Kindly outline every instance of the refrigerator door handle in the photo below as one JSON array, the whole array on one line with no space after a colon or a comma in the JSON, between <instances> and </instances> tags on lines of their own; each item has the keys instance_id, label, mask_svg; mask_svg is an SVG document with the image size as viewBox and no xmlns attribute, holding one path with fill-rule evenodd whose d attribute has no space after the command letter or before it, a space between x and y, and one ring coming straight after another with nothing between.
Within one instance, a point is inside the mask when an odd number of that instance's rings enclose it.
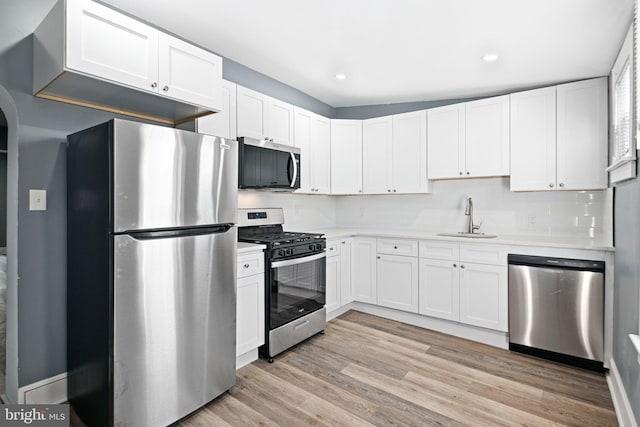
<instances>
[{"instance_id":1,"label":"refrigerator door handle","mask_svg":"<svg viewBox=\"0 0 640 427\"><path fill-rule=\"evenodd\" d=\"M223 224L212 226L199 227L179 229L160 229L156 230L134 231L123 233L117 233L120 234L127 234L137 240L145 240L165 238L170 238L202 235L211 234L220 234L228 231L235 225L230 223L228 224Z\"/></svg>"}]
</instances>

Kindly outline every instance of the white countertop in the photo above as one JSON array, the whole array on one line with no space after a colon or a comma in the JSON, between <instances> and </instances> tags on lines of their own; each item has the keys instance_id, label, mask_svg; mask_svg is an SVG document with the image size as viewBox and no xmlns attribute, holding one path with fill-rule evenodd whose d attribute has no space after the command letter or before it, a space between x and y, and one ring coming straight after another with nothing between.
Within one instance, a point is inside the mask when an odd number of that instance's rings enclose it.
<instances>
[{"instance_id":1,"label":"white countertop","mask_svg":"<svg viewBox=\"0 0 640 427\"><path fill-rule=\"evenodd\" d=\"M243 242L238 242L237 245L237 251L238 255L240 253L257 251L266 249L266 246L263 244L258 244Z\"/></svg>"},{"instance_id":2,"label":"white countertop","mask_svg":"<svg viewBox=\"0 0 640 427\"><path fill-rule=\"evenodd\" d=\"M312 232L323 233L327 239L340 238L354 236L388 237L395 238L439 240L470 243L487 244L513 245L578 249L605 251L614 251L614 248L608 243L594 239L582 237L535 235L499 235L494 238L470 238L460 237L438 236L437 233L417 230L413 230L348 228L333 228L331 229L319 229L309 230Z\"/></svg>"}]
</instances>

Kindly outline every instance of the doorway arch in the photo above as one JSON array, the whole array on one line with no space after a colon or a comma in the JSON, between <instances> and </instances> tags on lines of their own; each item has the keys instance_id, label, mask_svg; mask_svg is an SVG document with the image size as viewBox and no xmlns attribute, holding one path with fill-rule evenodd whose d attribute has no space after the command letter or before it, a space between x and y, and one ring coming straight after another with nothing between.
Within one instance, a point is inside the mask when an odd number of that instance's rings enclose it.
<instances>
[{"instance_id":1,"label":"doorway arch","mask_svg":"<svg viewBox=\"0 0 640 427\"><path fill-rule=\"evenodd\" d=\"M17 403L18 399L18 274L17 270L18 266L18 117L16 105L11 94L0 84L0 110L5 116L7 123L7 244L7 312L6 326L7 330L6 341L6 395L11 403Z\"/></svg>"}]
</instances>

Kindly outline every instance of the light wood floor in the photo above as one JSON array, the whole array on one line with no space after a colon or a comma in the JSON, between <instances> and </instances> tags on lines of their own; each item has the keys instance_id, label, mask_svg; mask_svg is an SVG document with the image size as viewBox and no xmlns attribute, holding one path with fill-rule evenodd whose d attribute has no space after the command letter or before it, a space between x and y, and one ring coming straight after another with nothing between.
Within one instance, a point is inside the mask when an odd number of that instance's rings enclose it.
<instances>
[{"instance_id":1,"label":"light wood floor","mask_svg":"<svg viewBox=\"0 0 640 427\"><path fill-rule=\"evenodd\" d=\"M594 373L487 346L358 312L351 311L327 324L326 335L319 335L277 357L273 365L261 360L238 370L236 386L177 425L184 427L236 426L363 426L368 425L389 426L464 425L478 426L521 425L533 426L556 425L591 426L615 426L617 422L604 375Z\"/></svg>"}]
</instances>

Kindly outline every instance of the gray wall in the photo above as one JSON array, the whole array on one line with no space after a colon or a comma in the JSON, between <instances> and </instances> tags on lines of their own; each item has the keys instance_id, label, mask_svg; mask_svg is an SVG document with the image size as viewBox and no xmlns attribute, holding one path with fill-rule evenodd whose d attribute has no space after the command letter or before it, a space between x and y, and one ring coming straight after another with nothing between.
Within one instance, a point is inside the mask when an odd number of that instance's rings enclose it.
<instances>
[{"instance_id":1,"label":"gray wall","mask_svg":"<svg viewBox=\"0 0 640 427\"><path fill-rule=\"evenodd\" d=\"M616 247L615 258L614 303L613 356L619 371L636 419L640 421L640 366L638 362L638 356L627 334L637 334L639 326L640 282L640 221L638 217L640 213L640 177L630 181L619 184L615 188L614 211L615 219L614 243Z\"/></svg>"},{"instance_id":2,"label":"gray wall","mask_svg":"<svg viewBox=\"0 0 640 427\"><path fill-rule=\"evenodd\" d=\"M23 386L59 374L66 371L66 148L66 135L113 118L109 113L36 98L31 94L32 74L32 37L27 37L0 57L0 83L12 96L18 111L19 168L18 191L18 353L19 363L18 384ZM32 212L28 210L28 189L47 189L47 212Z\"/></svg>"},{"instance_id":3,"label":"gray wall","mask_svg":"<svg viewBox=\"0 0 640 427\"><path fill-rule=\"evenodd\" d=\"M6 247L6 239L7 207L7 155L4 153L0 153L0 247ZM7 128L3 126L0 126L0 149L5 150L7 149Z\"/></svg>"}]
</instances>

